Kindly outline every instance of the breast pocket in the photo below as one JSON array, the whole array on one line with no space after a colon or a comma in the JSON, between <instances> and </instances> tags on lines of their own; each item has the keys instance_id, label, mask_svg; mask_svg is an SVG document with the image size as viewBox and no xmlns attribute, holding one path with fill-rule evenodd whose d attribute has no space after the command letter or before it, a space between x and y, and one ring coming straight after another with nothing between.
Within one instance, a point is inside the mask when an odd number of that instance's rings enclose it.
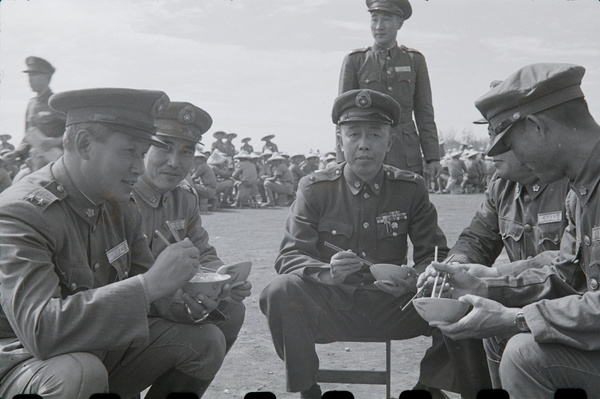
<instances>
[{"instance_id":1,"label":"breast pocket","mask_svg":"<svg viewBox=\"0 0 600 399\"><path fill-rule=\"evenodd\" d=\"M398 221L390 222L389 224L381 223L377 223L377 256L379 260L391 263L406 263L407 250L408 220L400 220Z\"/></svg>"},{"instance_id":2,"label":"breast pocket","mask_svg":"<svg viewBox=\"0 0 600 399\"><path fill-rule=\"evenodd\" d=\"M523 226L520 225L510 220L500 219L499 222L499 231L501 235L503 240L511 240L518 241L522 238L524 230Z\"/></svg>"},{"instance_id":3,"label":"breast pocket","mask_svg":"<svg viewBox=\"0 0 600 399\"><path fill-rule=\"evenodd\" d=\"M414 72L410 71L406 71L398 70L398 68L403 68L399 66L396 70L396 79L398 83L399 87L399 94L401 98L404 98L408 101L412 102L414 94L415 86L415 76Z\"/></svg>"},{"instance_id":4,"label":"breast pocket","mask_svg":"<svg viewBox=\"0 0 600 399\"><path fill-rule=\"evenodd\" d=\"M319 236L322 241L327 241L342 247L347 244L348 240L352 237L353 229L352 225L332 218L326 218L319 220L318 229Z\"/></svg>"},{"instance_id":5,"label":"breast pocket","mask_svg":"<svg viewBox=\"0 0 600 399\"><path fill-rule=\"evenodd\" d=\"M93 288L94 279L87 261L75 261L58 258L55 261L56 268L58 271L61 288L62 298L77 292L87 290Z\"/></svg>"},{"instance_id":6,"label":"breast pocket","mask_svg":"<svg viewBox=\"0 0 600 399\"><path fill-rule=\"evenodd\" d=\"M559 249L562 230L564 227L561 223L557 222L552 223L546 223L537 225L538 235L538 244L540 247L544 247L544 250L550 250Z\"/></svg>"},{"instance_id":7,"label":"breast pocket","mask_svg":"<svg viewBox=\"0 0 600 399\"><path fill-rule=\"evenodd\" d=\"M379 84L382 80L382 75L380 71L364 70L359 72L358 76L359 86L361 88L367 88L371 85L375 84L375 85Z\"/></svg>"}]
</instances>

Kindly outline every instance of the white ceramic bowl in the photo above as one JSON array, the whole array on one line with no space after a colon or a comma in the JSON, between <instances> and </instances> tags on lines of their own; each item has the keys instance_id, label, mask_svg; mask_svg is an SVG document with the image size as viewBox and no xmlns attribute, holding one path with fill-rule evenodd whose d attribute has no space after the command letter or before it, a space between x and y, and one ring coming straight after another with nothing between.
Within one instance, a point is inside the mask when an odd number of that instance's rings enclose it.
<instances>
[{"instance_id":1,"label":"white ceramic bowl","mask_svg":"<svg viewBox=\"0 0 600 399\"><path fill-rule=\"evenodd\" d=\"M231 276L231 280L229 282L232 286L232 287L243 284L248 278L251 271L252 265L251 261L246 261L228 265L224 265L218 268L217 273L222 274L227 274Z\"/></svg>"},{"instance_id":2,"label":"white ceramic bowl","mask_svg":"<svg viewBox=\"0 0 600 399\"><path fill-rule=\"evenodd\" d=\"M231 276L227 274L222 274L206 272L199 272L187 283L183 286L183 290L194 297L201 293L210 298L216 298L222 292L224 285L230 281Z\"/></svg>"},{"instance_id":3,"label":"white ceramic bowl","mask_svg":"<svg viewBox=\"0 0 600 399\"><path fill-rule=\"evenodd\" d=\"M400 279L405 279L407 276L410 269L393 264L378 263L371 266L370 271L375 278L377 280L387 284L395 285L392 275Z\"/></svg>"},{"instance_id":4,"label":"white ceramic bowl","mask_svg":"<svg viewBox=\"0 0 600 399\"><path fill-rule=\"evenodd\" d=\"M435 326L451 324L459 320L468 313L470 306L469 304L454 299L446 298L435 298L426 297L422 298L418 298L413 301L415 308L421 317L428 322L431 326Z\"/></svg>"}]
</instances>

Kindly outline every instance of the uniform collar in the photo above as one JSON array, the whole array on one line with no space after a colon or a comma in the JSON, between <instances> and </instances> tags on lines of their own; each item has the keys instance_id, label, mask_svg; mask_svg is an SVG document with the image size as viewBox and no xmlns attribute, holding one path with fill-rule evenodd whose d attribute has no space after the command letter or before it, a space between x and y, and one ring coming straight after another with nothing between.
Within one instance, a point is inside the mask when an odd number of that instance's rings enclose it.
<instances>
[{"instance_id":1,"label":"uniform collar","mask_svg":"<svg viewBox=\"0 0 600 399\"><path fill-rule=\"evenodd\" d=\"M143 177L140 177L133 188L140 198L149 205L154 208L157 208L160 204L166 202L167 198L171 196L171 192L161 193L151 186L145 181Z\"/></svg>"},{"instance_id":2,"label":"uniform collar","mask_svg":"<svg viewBox=\"0 0 600 399\"><path fill-rule=\"evenodd\" d=\"M575 192L579 199L580 204L583 206L587 205L592 193L596 188L600 180L600 158L597 154L600 149L600 140L594 145L594 149L591 151L582 168L571 186L572 190Z\"/></svg>"},{"instance_id":3,"label":"uniform collar","mask_svg":"<svg viewBox=\"0 0 600 399\"><path fill-rule=\"evenodd\" d=\"M40 94L36 95L35 99L40 102L47 102L49 98L53 93L51 89L49 87L47 90Z\"/></svg>"},{"instance_id":4,"label":"uniform collar","mask_svg":"<svg viewBox=\"0 0 600 399\"><path fill-rule=\"evenodd\" d=\"M384 56L387 56L388 52L389 50L393 56L395 51L397 49L398 49L397 41L391 48L386 48L379 45L375 42L372 47L375 52Z\"/></svg>"},{"instance_id":5,"label":"uniform collar","mask_svg":"<svg viewBox=\"0 0 600 399\"><path fill-rule=\"evenodd\" d=\"M72 181L67 173L63 158L61 158L51 165L51 172L56 181L61 185L68 194L66 201L82 219L92 226L96 225L104 208L104 204L97 205L90 201Z\"/></svg>"},{"instance_id":6,"label":"uniform collar","mask_svg":"<svg viewBox=\"0 0 600 399\"><path fill-rule=\"evenodd\" d=\"M364 185L368 186L375 195L379 195L382 186L384 175L383 166L374 178L368 182L363 182L351 169L347 163L346 163L343 170L343 175L345 180L353 195L357 195L362 189Z\"/></svg>"},{"instance_id":7,"label":"uniform collar","mask_svg":"<svg viewBox=\"0 0 600 399\"><path fill-rule=\"evenodd\" d=\"M547 184L543 183L538 180L526 185L523 185L520 183L517 184L517 189L515 192L515 200L519 198L523 192L527 195L529 195L530 199L533 200L537 198L544 190L547 186Z\"/></svg>"}]
</instances>

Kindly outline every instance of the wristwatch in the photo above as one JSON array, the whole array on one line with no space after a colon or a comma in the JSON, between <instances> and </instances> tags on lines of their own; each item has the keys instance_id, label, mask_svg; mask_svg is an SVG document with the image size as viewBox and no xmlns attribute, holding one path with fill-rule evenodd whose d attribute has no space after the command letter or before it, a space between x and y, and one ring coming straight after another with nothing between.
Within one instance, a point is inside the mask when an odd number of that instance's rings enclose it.
<instances>
[{"instance_id":1,"label":"wristwatch","mask_svg":"<svg viewBox=\"0 0 600 399\"><path fill-rule=\"evenodd\" d=\"M209 317L210 313L207 313L199 319L195 319L192 315L191 310L188 305L184 303L184 306L188 315L192 322L197 323L199 323L205 320Z\"/></svg>"},{"instance_id":2,"label":"wristwatch","mask_svg":"<svg viewBox=\"0 0 600 399\"><path fill-rule=\"evenodd\" d=\"M528 326L522 310L519 310L515 318L514 322L519 331L524 332L530 332L530 330Z\"/></svg>"}]
</instances>

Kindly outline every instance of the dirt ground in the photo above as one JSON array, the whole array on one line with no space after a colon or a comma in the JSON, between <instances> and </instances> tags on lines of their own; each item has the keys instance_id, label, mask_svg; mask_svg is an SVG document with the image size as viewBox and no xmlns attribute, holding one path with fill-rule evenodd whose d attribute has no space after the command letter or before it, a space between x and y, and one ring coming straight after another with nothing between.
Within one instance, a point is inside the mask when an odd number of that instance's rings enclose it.
<instances>
[{"instance_id":1,"label":"dirt ground","mask_svg":"<svg viewBox=\"0 0 600 399\"><path fill-rule=\"evenodd\" d=\"M249 280L253 283L253 293L245 302L247 308L246 319L236 343L228 355L213 383L204 397L211 399L243 398L247 392L270 391L279 399L298 399L299 393L285 393L285 372L283 363L275 353L265 318L259 309L258 300L260 293L276 274L273 266L281 238L284 221L290 208L265 209L221 210L202 215L203 222L210 235L210 241L216 248L221 259L227 263L249 260L254 264ZM317 346L322 366L357 368L371 370L384 368L384 344L335 343ZM392 397L398 398L403 390L411 389L417 381L421 356L430 344L430 338L422 337L409 340L392 342ZM440 226L448 238L449 247L453 245L461 231L467 225L483 199L483 194L470 195L432 195L431 199L438 211ZM348 390L357 398L384 398L385 386L326 384L321 384L323 390ZM460 398L455 394L451 394L451 398Z\"/></svg>"}]
</instances>

